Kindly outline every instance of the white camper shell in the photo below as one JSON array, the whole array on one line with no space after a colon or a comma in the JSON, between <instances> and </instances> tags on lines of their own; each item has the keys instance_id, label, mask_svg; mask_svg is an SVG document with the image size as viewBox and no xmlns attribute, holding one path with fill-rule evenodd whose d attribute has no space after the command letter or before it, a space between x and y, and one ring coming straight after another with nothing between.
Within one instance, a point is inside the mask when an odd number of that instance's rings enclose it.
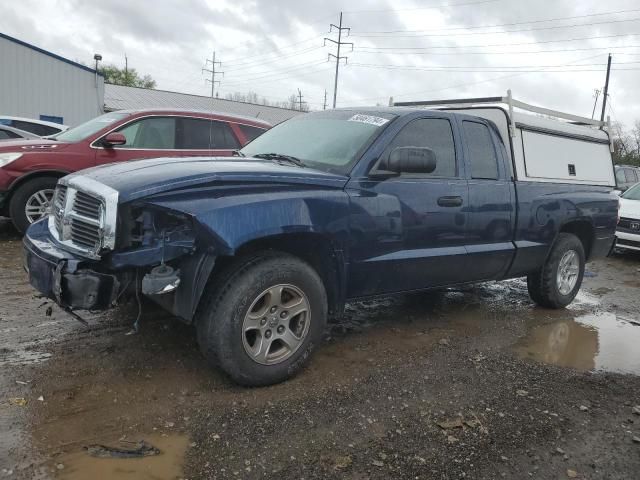
<instances>
[{"instance_id":1,"label":"white camper shell","mask_svg":"<svg viewBox=\"0 0 640 480\"><path fill-rule=\"evenodd\" d=\"M418 106L471 115L491 120L497 127L509 154L514 170L514 179L521 181L580 184L605 186L614 188L616 184L611 152L611 143L609 135L610 123L577 116L527 104L513 99L510 90L506 97L495 97L438 101L390 103L394 106ZM533 113L521 113L521 110Z\"/></svg>"}]
</instances>

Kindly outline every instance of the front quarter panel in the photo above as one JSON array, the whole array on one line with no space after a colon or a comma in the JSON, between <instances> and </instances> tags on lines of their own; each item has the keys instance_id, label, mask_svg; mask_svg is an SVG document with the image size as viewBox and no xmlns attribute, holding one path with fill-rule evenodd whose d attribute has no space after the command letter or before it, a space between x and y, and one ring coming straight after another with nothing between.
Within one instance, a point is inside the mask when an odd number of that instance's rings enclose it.
<instances>
[{"instance_id":1,"label":"front quarter panel","mask_svg":"<svg viewBox=\"0 0 640 480\"><path fill-rule=\"evenodd\" d=\"M208 242L219 254L232 255L243 245L253 240L289 233L312 233L324 235L342 250L346 245L348 233L348 197L342 189L331 189L312 187L276 185L260 186L256 185L251 187L243 186L234 187L224 186L185 193L175 193L147 199L144 203L187 214L192 217L201 242Z\"/></svg>"}]
</instances>

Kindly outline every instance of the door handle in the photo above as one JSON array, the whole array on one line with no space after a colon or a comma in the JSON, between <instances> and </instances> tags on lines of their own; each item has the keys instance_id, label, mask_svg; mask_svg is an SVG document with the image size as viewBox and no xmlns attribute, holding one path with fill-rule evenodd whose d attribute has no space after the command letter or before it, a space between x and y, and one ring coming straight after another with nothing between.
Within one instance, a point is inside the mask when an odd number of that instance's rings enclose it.
<instances>
[{"instance_id":1,"label":"door handle","mask_svg":"<svg viewBox=\"0 0 640 480\"><path fill-rule=\"evenodd\" d=\"M442 207L458 207L462 206L463 202L462 197L458 196L444 196L437 199L437 204Z\"/></svg>"}]
</instances>

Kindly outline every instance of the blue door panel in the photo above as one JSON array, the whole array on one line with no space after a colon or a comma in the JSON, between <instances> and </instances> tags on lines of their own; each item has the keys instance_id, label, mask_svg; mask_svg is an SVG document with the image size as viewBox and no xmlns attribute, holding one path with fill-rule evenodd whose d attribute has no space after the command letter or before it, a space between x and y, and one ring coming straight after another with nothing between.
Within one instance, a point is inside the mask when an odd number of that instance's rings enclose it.
<instances>
[{"instance_id":1,"label":"blue door panel","mask_svg":"<svg viewBox=\"0 0 640 480\"><path fill-rule=\"evenodd\" d=\"M364 180L350 182L348 193L351 198L350 230L352 236L350 274L348 297L354 297L432 287L456 282L466 262L465 236L466 232L466 214L463 209L467 201L467 186L465 180L422 179L390 179L380 182ZM444 196L460 196L463 200L463 207L443 207L438 205L438 199Z\"/></svg>"}]
</instances>

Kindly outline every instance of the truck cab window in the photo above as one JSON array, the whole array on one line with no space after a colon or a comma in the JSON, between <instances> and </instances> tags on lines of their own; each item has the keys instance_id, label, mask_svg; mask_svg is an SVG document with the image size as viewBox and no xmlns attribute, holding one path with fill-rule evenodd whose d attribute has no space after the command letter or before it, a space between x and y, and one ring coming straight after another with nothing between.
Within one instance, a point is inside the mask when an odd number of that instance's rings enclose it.
<instances>
[{"instance_id":1,"label":"truck cab window","mask_svg":"<svg viewBox=\"0 0 640 480\"><path fill-rule=\"evenodd\" d=\"M490 132L487 126L481 123L467 121L463 121L463 129L466 137L470 157L471 171L471 177L475 179L498 179L498 168L497 157Z\"/></svg>"},{"instance_id":2,"label":"truck cab window","mask_svg":"<svg viewBox=\"0 0 640 480\"><path fill-rule=\"evenodd\" d=\"M402 129L391 142L381 157L385 158L397 147L415 147L430 148L435 152L437 163L436 168L431 174L402 174L403 176L456 177L457 172L454 140L450 122L445 119L430 118L413 120Z\"/></svg>"}]
</instances>

